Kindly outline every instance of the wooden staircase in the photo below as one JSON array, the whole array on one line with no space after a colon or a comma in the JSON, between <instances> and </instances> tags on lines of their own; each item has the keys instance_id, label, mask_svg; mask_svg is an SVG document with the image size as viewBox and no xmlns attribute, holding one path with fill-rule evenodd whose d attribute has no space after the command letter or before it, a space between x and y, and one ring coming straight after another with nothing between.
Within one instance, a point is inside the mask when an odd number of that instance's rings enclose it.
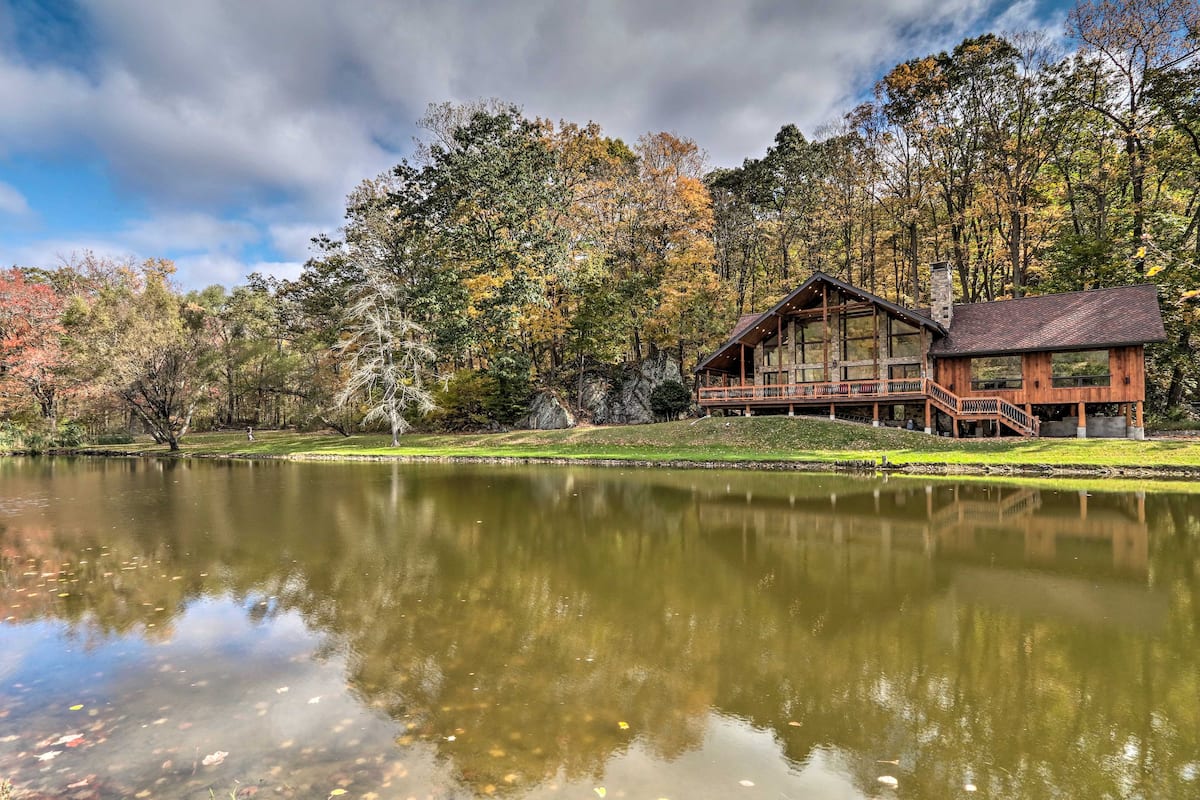
<instances>
[{"instance_id":1,"label":"wooden staircase","mask_svg":"<svg viewBox=\"0 0 1200 800\"><path fill-rule=\"evenodd\" d=\"M1030 437L1038 435L1036 422L1022 409L1000 398L960 397L934 381L927 378L926 383L927 395L934 405L951 416L954 421L975 421L990 420L1006 426L1021 436Z\"/></svg>"}]
</instances>

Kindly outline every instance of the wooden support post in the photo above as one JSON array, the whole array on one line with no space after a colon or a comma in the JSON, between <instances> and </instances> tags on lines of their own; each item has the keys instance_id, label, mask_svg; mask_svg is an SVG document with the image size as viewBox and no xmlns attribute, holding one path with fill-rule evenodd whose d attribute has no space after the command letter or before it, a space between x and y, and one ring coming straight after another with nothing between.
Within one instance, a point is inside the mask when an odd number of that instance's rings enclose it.
<instances>
[{"instance_id":1,"label":"wooden support post","mask_svg":"<svg viewBox=\"0 0 1200 800\"><path fill-rule=\"evenodd\" d=\"M1145 438L1145 432L1143 414L1143 401L1139 400L1135 405L1133 436L1134 439L1141 440Z\"/></svg>"},{"instance_id":2,"label":"wooden support post","mask_svg":"<svg viewBox=\"0 0 1200 800\"><path fill-rule=\"evenodd\" d=\"M881 378L881 369L880 360L881 352L879 342L879 322L878 307L872 304L873 326L873 340L872 349L874 360L874 378L877 380Z\"/></svg>"},{"instance_id":3,"label":"wooden support post","mask_svg":"<svg viewBox=\"0 0 1200 800\"><path fill-rule=\"evenodd\" d=\"M823 381L828 382L831 380L830 371L830 360L831 338L829 319L828 296L828 285L823 283L822 290L823 339L824 366L823 375Z\"/></svg>"},{"instance_id":4,"label":"wooden support post","mask_svg":"<svg viewBox=\"0 0 1200 800\"><path fill-rule=\"evenodd\" d=\"M752 416L752 412L751 407L747 404L744 408L744 416L748 417Z\"/></svg>"},{"instance_id":5,"label":"wooden support post","mask_svg":"<svg viewBox=\"0 0 1200 800\"><path fill-rule=\"evenodd\" d=\"M960 433L960 423L959 419L955 417L952 420L953 435L955 439L961 438Z\"/></svg>"},{"instance_id":6,"label":"wooden support post","mask_svg":"<svg viewBox=\"0 0 1200 800\"><path fill-rule=\"evenodd\" d=\"M836 420L835 408L835 404L831 402L829 406L829 418L831 421Z\"/></svg>"},{"instance_id":7,"label":"wooden support post","mask_svg":"<svg viewBox=\"0 0 1200 800\"><path fill-rule=\"evenodd\" d=\"M794 404L789 404L788 411L788 416L790 417L794 417Z\"/></svg>"},{"instance_id":8,"label":"wooden support post","mask_svg":"<svg viewBox=\"0 0 1200 800\"><path fill-rule=\"evenodd\" d=\"M741 377L740 375L741 386L745 387L746 377L745 361L746 353L746 349L744 343L740 343L740 356Z\"/></svg>"},{"instance_id":9,"label":"wooden support post","mask_svg":"<svg viewBox=\"0 0 1200 800\"><path fill-rule=\"evenodd\" d=\"M926 434L933 434L932 421L932 410L930 401L927 398L924 402L925 410L925 427L924 429Z\"/></svg>"},{"instance_id":10,"label":"wooden support post","mask_svg":"<svg viewBox=\"0 0 1200 800\"><path fill-rule=\"evenodd\" d=\"M1077 438L1083 439L1087 438L1086 425L1086 411L1085 404L1082 400L1077 403L1077 414L1078 418L1077 423Z\"/></svg>"},{"instance_id":11,"label":"wooden support post","mask_svg":"<svg viewBox=\"0 0 1200 800\"><path fill-rule=\"evenodd\" d=\"M873 427L880 427L880 421L879 404L877 401L873 403Z\"/></svg>"}]
</instances>

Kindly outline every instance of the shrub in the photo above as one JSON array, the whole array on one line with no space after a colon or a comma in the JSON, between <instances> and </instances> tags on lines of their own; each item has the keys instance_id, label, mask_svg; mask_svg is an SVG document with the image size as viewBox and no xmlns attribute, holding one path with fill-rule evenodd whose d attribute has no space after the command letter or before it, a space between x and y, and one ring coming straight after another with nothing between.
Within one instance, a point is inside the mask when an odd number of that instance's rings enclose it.
<instances>
[{"instance_id":1,"label":"shrub","mask_svg":"<svg viewBox=\"0 0 1200 800\"><path fill-rule=\"evenodd\" d=\"M651 409L655 415L670 420L689 407L691 403L691 393L679 381L667 381L654 388L649 397Z\"/></svg>"},{"instance_id":2,"label":"shrub","mask_svg":"<svg viewBox=\"0 0 1200 800\"><path fill-rule=\"evenodd\" d=\"M22 449L25 433L25 429L22 425L5 420L0 420L0 453L17 451Z\"/></svg>"},{"instance_id":3,"label":"shrub","mask_svg":"<svg viewBox=\"0 0 1200 800\"><path fill-rule=\"evenodd\" d=\"M489 409L498 405L499 383L493 376L483 372L468 370L461 370L455 374L435 396L436 410L430 413L427 420L447 430L462 430L486 426L490 420Z\"/></svg>"},{"instance_id":4,"label":"shrub","mask_svg":"<svg viewBox=\"0 0 1200 800\"><path fill-rule=\"evenodd\" d=\"M72 421L68 421L59 424L58 428L54 441L54 446L64 448L78 448L87 440L86 429L82 424Z\"/></svg>"},{"instance_id":5,"label":"shrub","mask_svg":"<svg viewBox=\"0 0 1200 800\"><path fill-rule=\"evenodd\" d=\"M530 361L527 356L514 353L496 358L485 374L494 379L497 387L495 395L485 408L491 419L503 424L512 424L527 412L527 406L533 391L530 379Z\"/></svg>"}]
</instances>

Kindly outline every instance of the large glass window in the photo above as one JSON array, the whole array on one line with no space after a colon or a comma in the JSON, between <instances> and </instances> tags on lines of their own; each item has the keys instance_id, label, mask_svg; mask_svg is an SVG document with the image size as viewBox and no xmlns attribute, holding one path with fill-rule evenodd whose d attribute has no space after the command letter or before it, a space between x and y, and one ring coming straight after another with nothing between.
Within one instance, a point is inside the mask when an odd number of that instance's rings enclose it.
<instances>
[{"instance_id":1,"label":"large glass window","mask_svg":"<svg viewBox=\"0 0 1200 800\"><path fill-rule=\"evenodd\" d=\"M1058 388L1069 387L1110 386L1109 350L1093 350L1086 351L1055 353L1051 354L1052 378L1053 386Z\"/></svg>"},{"instance_id":2,"label":"large glass window","mask_svg":"<svg viewBox=\"0 0 1200 800\"><path fill-rule=\"evenodd\" d=\"M781 337L779 332L771 334L764 339L761 346L763 351L764 366L780 366L782 362L782 357L789 343L787 326L783 326Z\"/></svg>"},{"instance_id":3,"label":"large glass window","mask_svg":"<svg viewBox=\"0 0 1200 800\"><path fill-rule=\"evenodd\" d=\"M920 329L895 319L889 319L889 329L890 357L894 358L907 357L919 357L921 353L921 342Z\"/></svg>"},{"instance_id":4,"label":"large glass window","mask_svg":"<svg viewBox=\"0 0 1200 800\"><path fill-rule=\"evenodd\" d=\"M824 381L824 367L808 367L797 370L797 381L802 383L809 382L820 382Z\"/></svg>"},{"instance_id":5,"label":"large glass window","mask_svg":"<svg viewBox=\"0 0 1200 800\"><path fill-rule=\"evenodd\" d=\"M842 370L842 376L843 380L869 380L875 377L873 365L863 365L859 366L844 367Z\"/></svg>"},{"instance_id":6,"label":"large glass window","mask_svg":"<svg viewBox=\"0 0 1200 800\"><path fill-rule=\"evenodd\" d=\"M998 356L980 357L971 359L971 389L976 390L1020 389L1022 385L1022 371L1021 358L1018 354L1009 356Z\"/></svg>"},{"instance_id":7,"label":"large glass window","mask_svg":"<svg viewBox=\"0 0 1200 800\"><path fill-rule=\"evenodd\" d=\"M919 364L899 364L889 366L889 377L892 379L915 379L921 377L921 368Z\"/></svg>"},{"instance_id":8,"label":"large glass window","mask_svg":"<svg viewBox=\"0 0 1200 800\"><path fill-rule=\"evenodd\" d=\"M844 316L842 330L843 335L842 360L851 362L871 360L875 359L875 322L873 317L869 315L863 316Z\"/></svg>"},{"instance_id":9,"label":"large glass window","mask_svg":"<svg viewBox=\"0 0 1200 800\"><path fill-rule=\"evenodd\" d=\"M797 357L798 363L816 364L824 362L825 354L823 334L824 328L824 322L820 319L811 319L802 322L798 322L796 326L797 336Z\"/></svg>"}]
</instances>

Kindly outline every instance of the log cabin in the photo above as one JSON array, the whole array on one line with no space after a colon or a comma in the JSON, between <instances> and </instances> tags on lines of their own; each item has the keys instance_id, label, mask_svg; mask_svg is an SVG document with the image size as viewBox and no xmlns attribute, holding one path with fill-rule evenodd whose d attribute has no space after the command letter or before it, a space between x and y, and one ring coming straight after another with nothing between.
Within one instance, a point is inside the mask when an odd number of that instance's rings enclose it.
<instances>
[{"instance_id":1,"label":"log cabin","mask_svg":"<svg viewBox=\"0 0 1200 800\"><path fill-rule=\"evenodd\" d=\"M1145 344L1166 340L1155 286L1147 284L954 305L950 266L943 262L931 266L931 309L906 308L819 271L765 312L743 315L725 344L697 365L698 400L704 410L738 414L817 414L920 429L927 433L956 436L1056 436L1144 438Z\"/></svg>"}]
</instances>

